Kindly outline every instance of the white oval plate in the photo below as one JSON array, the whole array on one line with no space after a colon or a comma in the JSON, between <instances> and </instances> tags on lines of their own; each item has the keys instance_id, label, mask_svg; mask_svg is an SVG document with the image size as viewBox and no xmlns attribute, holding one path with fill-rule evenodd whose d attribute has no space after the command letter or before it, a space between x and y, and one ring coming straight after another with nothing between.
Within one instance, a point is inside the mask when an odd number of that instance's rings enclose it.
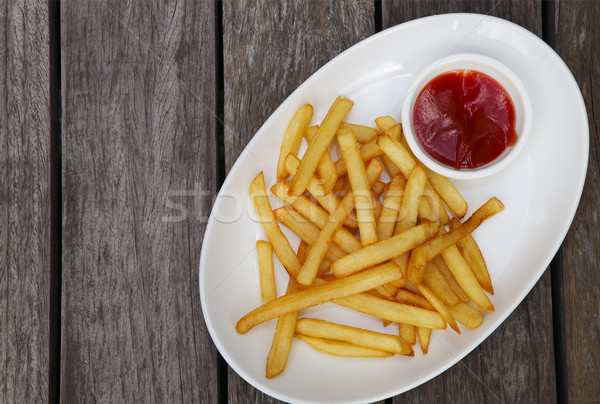
<instances>
[{"instance_id":1,"label":"white oval plate","mask_svg":"<svg viewBox=\"0 0 600 404\"><path fill-rule=\"evenodd\" d=\"M526 296L549 264L565 236L576 210L586 174L589 143L585 105L575 80L566 66L551 48L530 32L505 20L474 14L449 14L415 20L384 31L363 41L336 57L307 80L273 113L250 142L230 172L218 196L206 229L200 263L200 294L205 321L215 344L230 366L249 383L271 396L289 402L362 402L379 400L402 393L434 377L456 363L489 336ZM453 181L470 205L468 216L491 196L498 196L507 209L483 224L474 234L487 261L496 293L491 298L496 309L495 313L486 313L483 325L475 330L462 329L462 336L448 330L433 332L428 355L423 356L417 347L414 358L396 356L384 359L359 359L330 357L311 350L302 341L294 340L286 370L274 380L265 379L265 364L272 340L276 321L269 321L240 336L235 330L236 322L249 311L261 304L255 248L256 239L266 239L247 192L251 180L263 169L268 187L276 181L276 165L282 136L292 116L302 104L311 103L315 109L314 123L322 119L337 95L350 97L356 104L346 120L356 123L372 125L375 117L388 114L399 119L403 97L413 76L434 60L448 54L464 52L480 53L498 59L519 75L531 95L534 117L531 137L518 160L500 174L486 179L468 182ZM387 332L379 321L330 304L306 310L308 315ZM287 277L282 266L275 259L279 294L284 293ZM294 248L299 241L285 229ZM278 206L273 196L273 208Z\"/></svg>"}]
</instances>

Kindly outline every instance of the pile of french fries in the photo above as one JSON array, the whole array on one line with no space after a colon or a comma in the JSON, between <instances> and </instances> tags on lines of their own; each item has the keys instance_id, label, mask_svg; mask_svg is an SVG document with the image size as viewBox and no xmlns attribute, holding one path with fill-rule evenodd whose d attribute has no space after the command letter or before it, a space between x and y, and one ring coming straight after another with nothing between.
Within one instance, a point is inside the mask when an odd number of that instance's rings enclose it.
<instances>
[{"instance_id":1,"label":"pile of french fries","mask_svg":"<svg viewBox=\"0 0 600 404\"><path fill-rule=\"evenodd\" d=\"M458 322L469 328L477 328L483 321L483 311L493 311L494 307L486 293L493 294L492 283L482 254L471 234L482 222L504 209L500 200L492 198L461 223L467 212L467 202L446 178L429 170L417 161L403 139L401 125L389 116L377 117L374 128L343 122L354 104L351 100L338 96L320 126L310 126L313 110L311 105L302 106L293 117L284 135L277 167L277 182L269 189L287 205L272 211L263 174L259 173L250 185L250 195L268 240L257 241L262 304L239 320L235 330L244 334L259 323L278 318L270 353L267 358L266 377L271 378L281 374L285 368L294 336L322 353L348 357L387 357L395 354L412 356L417 337L423 354L427 353L432 330L450 327L460 334ZM302 309L329 302L377 317L394 332L383 333L312 318L299 318ZM273 259L273 251L289 275L286 295L277 297ZM294 251L279 225L286 226L301 239L298 249ZM342 157L334 162L329 150L336 137ZM297 156L303 137L308 142L308 148L301 159Z\"/></svg>"}]
</instances>

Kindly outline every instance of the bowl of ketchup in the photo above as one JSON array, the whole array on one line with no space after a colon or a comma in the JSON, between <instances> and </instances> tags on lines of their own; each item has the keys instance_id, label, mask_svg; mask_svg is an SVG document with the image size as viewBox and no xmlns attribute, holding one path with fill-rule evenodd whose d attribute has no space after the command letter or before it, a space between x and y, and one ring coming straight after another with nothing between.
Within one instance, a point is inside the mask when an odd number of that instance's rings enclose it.
<instances>
[{"instance_id":1,"label":"bowl of ketchup","mask_svg":"<svg viewBox=\"0 0 600 404\"><path fill-rule=\"evenodd\" d=\"M497 173L512 163L523 148L531 130L531 103L525 87L517 75L497 60L478 54L454 54L441 59L428 66L413 80L403 104L402 115L403 128L407 143L417 158L430 169L447 177L459 179L472 179L485 177Z\"/></svg>"}]
</instances>

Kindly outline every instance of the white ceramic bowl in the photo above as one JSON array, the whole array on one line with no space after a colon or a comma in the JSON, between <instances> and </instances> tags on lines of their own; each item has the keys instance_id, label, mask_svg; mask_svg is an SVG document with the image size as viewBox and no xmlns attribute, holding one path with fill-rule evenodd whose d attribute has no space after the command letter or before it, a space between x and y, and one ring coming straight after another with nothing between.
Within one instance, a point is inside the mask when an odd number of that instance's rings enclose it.
<instances>
[{"instance_id":1,"label":"white ceramic bowl","mask_svg":"<svg viewBox=\"0 0 600 404\"><path fill-rule=\"evenodd\" d=\"M480 54L462 53L447 56L436 61L425 68L415 77L410 86L403 105L402 112L403 131L409 146L417 158L430 169L449 178L462 179L478 179L495 174L507 167L516 159L526 143L531 131L532 108L530 99L526 88L518 76L507 67L495 59ZM454 70L472 70L481 72L493 78L507 91L513 102L516 115L516 123L515 127L518 138L515 146L507 147L499 157L483 166L472 169L457 169L443 164L432 158L422 147L415 134L413 124L413 111L416 100L422 89L434 78L439 75Z\"/></svg>"}]
</instances>

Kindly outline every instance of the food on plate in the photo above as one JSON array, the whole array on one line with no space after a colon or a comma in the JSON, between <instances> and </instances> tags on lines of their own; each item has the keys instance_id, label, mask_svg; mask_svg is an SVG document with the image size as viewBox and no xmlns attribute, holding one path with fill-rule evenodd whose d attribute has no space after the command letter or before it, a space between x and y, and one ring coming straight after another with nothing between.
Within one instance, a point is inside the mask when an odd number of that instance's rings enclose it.
<instances>
[{"instance_id":1,"label":"food on plate","mask_svg":"<svg viewBox=\"0 0 600 404\"><path fill-rule=\"evenodd\" d=\"M296 155L300 147L306 129L312 118L313 112L313 106L307 103L298 110L290 122L283 138L277 168L277 176L278 180L284 180L290 175L285 166L285 158L290 154Z\"/></svg>"},{"instance_id":2,"label":"food on plate","mask_svg":"<svg viewBox=\"0 0 600 404\"><path fill-rule=\"evenodd\" d=\"M319 338L329 339L346 342L365 347L398 354L405 355L412 353L412 347L403 339L398 336L376 332L317 319L309 318L301 318L296 324L296 333L302 335Z\"/></svg>"},{"instance_id":3,"label":"food on plate","mask_svg":"<svg viewBox=\"0 0 600 404\"><path fill-rule=\"evenodd\" d=\"M338 96L321 125L311 125L313 110L309 104L300 107L292 119L284 136L277 166L277 181L268 188L284 205L273 210L269 201L263 171L251 181L249 192L259 220L269 241L257 240L261 299L263 304L249 311L235 324L237 332L244 334L258 324L277 319L273 340L266 364L266 378L272 378L284 372L295 336L317 351L335 356L381 358L396 355L415 356L412 346L418 341L423 355L429 351L432 331L450 328L461 334L459 324L468 328L480 327L484 319L483 311L494 311L493 305L485 292L494 293L483 255L471 234L481 223L504 209L502 203L493 197L464 221L468 207L463 197L446 178L424 167L409 149L403 136L402 126L388 115L375 119L376 128L344 122L354 102ZM384 332L354 327L339 321L306 318L306 308L329 303L378 319L386 327ZM289 275L287 292L282 296L276 297L273 251ZM282 231L281 224L301 240L296 252ZM303 156L297 156L303 138L309 146Z\"/></svg>"},{"instance_id":4,"label":"food on plate","mask_svg":"<svg viewBox=\"0 0 600 404\"><path fill-rule=\"evenodd\" d=\"M279 317L277 323L271 348L267 358L266 373L266 378L274 378L283 372L286 366L295 332L298 315L298 311L285 314ZM293 293L296 289L295 282L291 277L288 283L287 293Z\"/></svg>"},{"instance_id":5,"label":"food on plate","mask_svg":"<svg viewBox=\"0 0 600 404\"><path fill-rule=\"evenodd\" d=\"M366 170L360 154L356 140L351 130L347 128L340 128L337 133L337 137L340 147L348 172L348 176L353 194L357 217L361 243L365 246L375 243L377 240L377 235L375 225L375 218L372 200L368 182L366 176Z\"/></svg>"},{"instance_id":6,"label":"food on plate","mask_svg":"<svg viewBox=\"0 0 600 404\"><path fill-rule=\"evenodd\" d=\"M516 115L512 100L506 90L495 80L486 74L473 70L455 70L438 75L426 84L417 97L413 110L413 125L416 136L423 150L440 163L458 169L471 169L483 166L499 157L506 148L515 144L517 140L517 134L515 129Z\"/></svg>"},{"instance_id":7,"label":"food on plate","mask_svg":"<svg viewBox=\"0 0 600 404\"><path fill-rule=\"evenodd\" d=\"M304 155L300 165L290 187L290 194L298 196L304 191L322 156L335 136L340 125L353 106L353 101L343 97L338 97L330 109L327 115L321 124L314 138L310 143L307 150Z\"/></svg>"},{"instance_id":8,"label":"food on plate","mask_svg":"<svg viewBox=\"0 0 600 404\"><path fill-rule=\"evenodd\" d=\"M276 298L277 294L275 281L274 268L272 254L272 245L268 242L263 240L259 240L256 242L261 290L261 300L266 303Z\"/></svg>"},{"instance_id":9,"label":"food on plate","mask_svg":"<svg viewBox=\"0 0 600 404\"><path fill-rule=\"evenodd\" d=\"M287 270L291 277L295 278L300 270L301 267L296 255L285 236L279 227L272 211L266 190L265 185L263 172L261 171L252 182L250 186L249 193L254 205L259 220L262 224L264 230L277 256L283 265Z\"/></svg>"},{"instance_id":10,"label":"food on plate","mask_svg":"<svg viewBox=\"0 0 600 404\"><path fill-rule=\"evenodd\" d=\"M254 309L239 320L235 329L242 334L248 331L253 327L261 323L278 317L287 313L300 310L339 298L363 292L402 277L402 272L394 263L386 263L378 266L344 278L338 279L322 284L316 285L287 294Z\"/></svg>"},{"instance_id":11,"label":"food on plate","mask_svg":"<svg viewBox=\"0 0 600 404\"><path fill-rule=\"evenodd\" d=\"M346 342L339 341L325 338L318 338L299 334L294 335L299 339L305 342L314 349L325 354L336 356L347 357L379 358L389 357L394 355L394 353L365 347Z\"/></svg>"}]
</instances>

